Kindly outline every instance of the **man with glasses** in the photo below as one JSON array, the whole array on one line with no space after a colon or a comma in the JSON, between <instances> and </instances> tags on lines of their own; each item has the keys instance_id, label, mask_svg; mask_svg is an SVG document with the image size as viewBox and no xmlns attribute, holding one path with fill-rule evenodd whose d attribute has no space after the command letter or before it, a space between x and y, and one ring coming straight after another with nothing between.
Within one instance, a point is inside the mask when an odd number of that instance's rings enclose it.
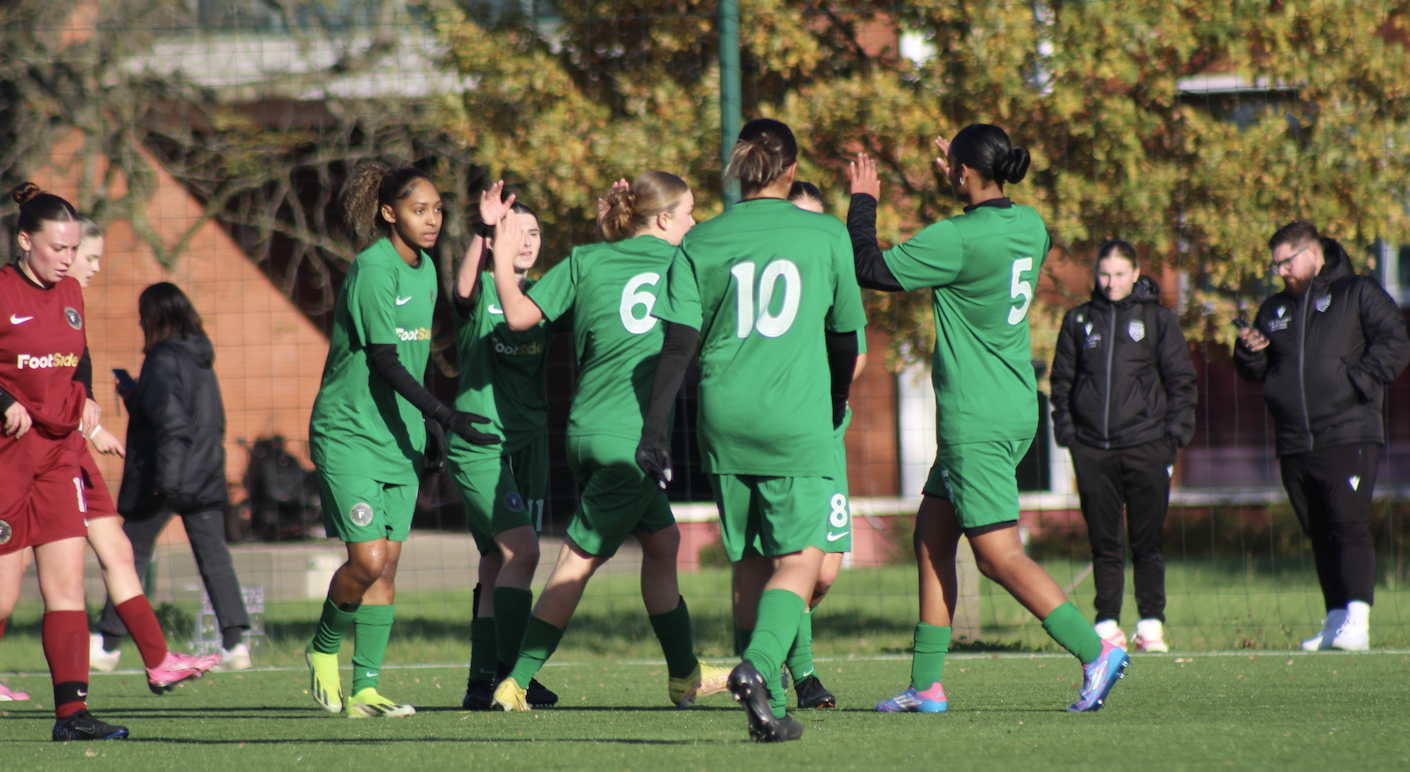
<instances>
[{"instance_id":1,"label":"man with glasses","mask_svg":"<svg viewBox=\"0 0 1410 772\"><path fill-rule=\"evenodd\" d=\"M1252 325L1241 327L1234 357L1241 378L1265 383L1265 401L1273 417L1282 480L1301 525L1311 543L1327 612L1321 632L1301 644L1304 650L1332 649L1363 650L1369 646L1369 615L1375 580L1375 555L1368 519L1381 445L1385 442L1383 414L1386 388L1410 362L1410 343L1403 318L1394 301L1372 278L1355 274L1346 251L1334 240L1320 236L1312 222L1296 221L1283 226L1270 238L1271 268L1284 281L1284 290L1263 302Z\"/></svg>"}]
</instances>

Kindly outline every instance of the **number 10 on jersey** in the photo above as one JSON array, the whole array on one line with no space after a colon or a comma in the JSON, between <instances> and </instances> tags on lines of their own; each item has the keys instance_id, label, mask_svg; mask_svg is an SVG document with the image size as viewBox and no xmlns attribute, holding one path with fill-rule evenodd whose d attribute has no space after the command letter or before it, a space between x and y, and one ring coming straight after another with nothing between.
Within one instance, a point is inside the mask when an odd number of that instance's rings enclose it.
<instances>
[{"instance_id":1,"label":"number 10 on jersey","mask_svg":"<svg viewBox=\"0 0 1410 772\"><path fill-rule=\"evenodd\" d=\"M786 259L771 261L759 274L757 289L755 282L757 267L752 261L743 261L731 268L730 273L736 278L737 296L737 338L747 338L755 328L764 337L777 338L787 332L796 318L800 306L802 293L800 272L796 264ZM782 306L776 314L770 311L779 279L784 280ZM755 295L757 290L758 299L756 312Z\"/></svg>"}]
</instances>

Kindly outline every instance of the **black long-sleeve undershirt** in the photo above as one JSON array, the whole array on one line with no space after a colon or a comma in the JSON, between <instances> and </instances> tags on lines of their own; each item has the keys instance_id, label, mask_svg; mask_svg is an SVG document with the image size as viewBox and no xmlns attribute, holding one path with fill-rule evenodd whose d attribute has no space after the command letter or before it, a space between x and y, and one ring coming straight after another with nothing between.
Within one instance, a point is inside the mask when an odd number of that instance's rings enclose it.
<instances>
[{"instance_id":1,"label":"black long-sleeve undershirt","mask_svg":"<svg viewBox=\"0 0 1410 772\"><path fill-rule=\"evenodd\" d=\"M857 282L861 287L888 292L900 292L904 289L886 264L876 237L877 200L869 194L857 193L851 196L847 222L847 227L854 251L854 263Z\"/></svg>"},{"instance_id":2,"label":"black long-sleeve undershirt","mask_svg":"<svg viewBox=\"0 0 1410 772\"><path fill-rule=\"evenodd\" d=\"M369 362L374 372L391 386L395 392L404 398L425 416L438 419L442 424L446 422L451 411L410 374L398 357L395 344L368 344L367 349Z\"/></svg>"},{"instance_id":3,"label":"black long-sleeve undershirt","mask_svg":"<svg viewBox=\"0 0 1410 772\"><path fill-rule=\"evenodd\" d=\"M88 399L94 399L93 382L93 375L91 358L89 349L86 348L76 368L72 379L81 383L84 386Z\"/></svg>"},{"instance_id":4,"label":"black long-sleeve undershirt","mask_svg":"<svg viewBox=\"0 0 1410 772\"><path fill-rule=\"evenodd\" d=\"M857 332L853 331L844 333L825 332L825 342L831 381L832 415L834 429L840 426L845 414L859 349Z\"/></svg>"},{"instance_id":5,"label":"black long-sleeve undershirt","mask_svg":"<svg viewBox=\"0 0 1410 772\"><path fill-rule=\"evenodd\" d=\"M643 426L642 443L654 447L664 447L669 433L668 423L671 409L696 348L699 331L686 325L663 322L665 338L658 361L651 395Z\"/></svg>"}]
</instances>

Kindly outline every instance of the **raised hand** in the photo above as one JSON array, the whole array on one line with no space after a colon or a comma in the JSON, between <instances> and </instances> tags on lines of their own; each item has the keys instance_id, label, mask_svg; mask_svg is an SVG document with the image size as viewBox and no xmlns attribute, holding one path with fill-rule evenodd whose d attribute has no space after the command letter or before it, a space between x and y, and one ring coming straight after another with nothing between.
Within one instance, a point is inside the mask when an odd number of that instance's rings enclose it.
<instances>
[{"instance_id":1,"label":"raised hand","mask_svg":"<svg viewBox=\"0 0 1410 772\"><path fill-rule=\"evenodd\" d=\"M510 210L495 223L494 235L492 241L495 263L506 259L512 272L514 258L518 255L524 241L524 232L517 215ZM504 245L504 249L499 249L498 245Z\"/></svg>"},{"instance_id":2,"label":"raised hand","mask_svg":"<svg viewBox=\"0 0 1410 772\"><path fill-rule=\"evenodd\" d=\"M869 195L878 201L880 200L880 184L875 160L865 153L859 153L856 160L848 165L848 177L850 185L850 193L854 195L860 193Z\"/></svg>"},{"instance_id":3,"label":"raised hand","mask_svg":"<svg viewBox=\"0 0 1410 772\"><path fill-rule=\"evenodd\" d=\"M940 155L935 160L936 170L947 179L950 179L951 169L948 162L948 158L951 142L943 137L938 137L933 141Z\"/></svg>"},{"instance_id":4,"label":"raised hand","mask_svg":"<svg viewBox=\"0 0 1410 772\"><path fill-rule=\"evenodd\" d=\"M498 223L509 212L516 198L512 193L507 200L502 200L504 182L500 180L494 183L489 190L482 192L480 200L480 209L481 221L488 224Z\"/></svg>"}]
</instances>

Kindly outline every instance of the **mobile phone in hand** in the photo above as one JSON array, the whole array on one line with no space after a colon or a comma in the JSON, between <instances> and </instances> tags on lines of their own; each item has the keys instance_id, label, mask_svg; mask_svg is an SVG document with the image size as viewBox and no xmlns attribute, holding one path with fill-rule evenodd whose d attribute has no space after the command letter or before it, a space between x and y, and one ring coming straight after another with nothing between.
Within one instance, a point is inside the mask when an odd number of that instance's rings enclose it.
<instances>
[{"instance_id":1,"label":"mobile phone in hand","mask_svg":"<svg viewBox=\"0 0 1410 772\"><path fill-rule=\"evenodd\" d=\"M1235 327L1240 329L1251 328L1252 326L1251 322L1245 318L1239 317L1232 320L1231 322Z\"/></svg>"},{"instance_id":2,"label":"mobile phone in hand","mask_svg":"<svg viewBox=\"0 0 1410 772\"><path fill-rule=\"evenodd\" d=\"M120 387L128 391L134 392L138 389L138 385L127 370L114 367L113 372Z\"/></svg>"}]
</instances>

